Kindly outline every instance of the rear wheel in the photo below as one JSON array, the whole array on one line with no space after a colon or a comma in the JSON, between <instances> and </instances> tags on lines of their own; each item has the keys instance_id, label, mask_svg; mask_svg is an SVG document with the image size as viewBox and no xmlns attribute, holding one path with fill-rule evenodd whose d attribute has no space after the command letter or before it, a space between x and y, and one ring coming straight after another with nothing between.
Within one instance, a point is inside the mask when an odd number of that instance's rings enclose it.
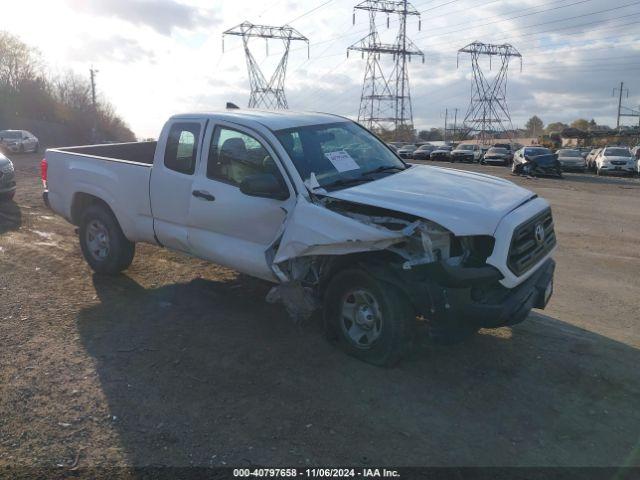
<instances>
[{"instance_id":1,"label":"rear wheel","mask_svg":"<svg viewBox=\"0 0 640 480\"><path fill-rule=\"evenodd\" d=\"M336 339L339 345L345 352L366 362L380 366L393 366L407 354L412 344L416 317L408 301L396 287L380 281L361 269L350 269L339 273L332 279L325 294L324 305L325 325L331 337Z\"/></svg>"},{"instance_id":2,"label":"rear wheel","mask_svg":"<svg viewBox=\"0 0 640 480\"><path fill-rule=\"evenodd\" d=\"M129 241L124 235L115 217L109 209L101 205L92 205L86 209L83 215L80 227L80 245L84 256L87 262L95 272L105 274L114 275L124 270L132 263L135 252L135 243Z\"/></svg>"}]
</instances>

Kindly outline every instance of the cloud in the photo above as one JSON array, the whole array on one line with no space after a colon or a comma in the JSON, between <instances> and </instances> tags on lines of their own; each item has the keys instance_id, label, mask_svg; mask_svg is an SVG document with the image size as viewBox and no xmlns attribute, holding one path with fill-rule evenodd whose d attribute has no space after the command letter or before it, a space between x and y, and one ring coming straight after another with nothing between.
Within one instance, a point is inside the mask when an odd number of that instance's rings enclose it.
<instances>
[{"instance_id":1,"label":"cloud","mask_svg":"<svg viewBox=\"0 0 640 480\"><path fill-rule=\"evenodd\" d=\"M155 58L154 52L141 46L138 41L120 36L113 36L108 38L85 38L82 42L78 42L68 48L68 56L71 61L82 62L89 62L110 61L123 63L127 64L145 60L154 62Z\"/></svg>"},{"instance_id":2,"label":"cloud","mask_svg":"<svg viewBox=\"0 0 640 480\"><path fill-rule=\"evenodd\" d=\"M219 20L212 11L198 8L171 0L67 0L70 5L79 11L99 16L114 17L138 25L145 25L164 35L171 35L172 31L177 28L190 30L205 26L209 26L217 24Z\"/></svg>"}]
</instances>

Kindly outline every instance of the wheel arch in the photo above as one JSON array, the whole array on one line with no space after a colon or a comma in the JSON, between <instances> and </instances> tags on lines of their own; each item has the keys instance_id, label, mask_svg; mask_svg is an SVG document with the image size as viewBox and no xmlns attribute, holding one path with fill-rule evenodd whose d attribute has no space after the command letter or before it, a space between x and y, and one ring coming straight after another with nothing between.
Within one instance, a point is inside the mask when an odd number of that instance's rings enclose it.
<instances>
[{"instance_id":1,"label":"wheel arch","mask_svg":"<svg viewBox=\"0 0 640 480\"><path fill-rule=\"evenodd\" d=\"M319 298L324 299L328 286L333 278L341 272L350 269L359 269L364 271L379 281L394 287L399 290L416 312L420 310L420 305L411 293L407 289L407 283L388 265L397 264L404 260L397 254L387 250L377 251L361 252L344 255L328 257L318 287Z\"/></svg>"},{"instance_id":2,"label":"wheel arch","mask_svg":"<svg viewBox=\"0 0 640 480\"><path fill-rule=\"evenodd\" d=\"M112 214L122 229L121 224L111 206L103 199L92 194L81 192L77 192L73 195L70 214L72 223L77 226L79 226L84 212L91 206L98 205L102 206Z\"/></svg>"}]
</instances>

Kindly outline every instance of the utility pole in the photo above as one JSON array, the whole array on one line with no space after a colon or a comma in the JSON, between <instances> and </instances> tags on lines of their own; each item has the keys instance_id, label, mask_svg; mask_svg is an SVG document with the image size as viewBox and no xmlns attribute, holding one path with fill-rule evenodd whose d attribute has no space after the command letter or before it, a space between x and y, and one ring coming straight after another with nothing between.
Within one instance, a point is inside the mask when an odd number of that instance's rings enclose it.
<instances>
[{"instance_id":1,"label":"utility pole","mask_svg":"<svg viewBox=\"0 0 640 480\"><path fill-rule=\"evenodd\" d=\"M629 94L629 90L624 88L624 82L621 82L619 89L614 87L613 92L613 97L618 90L618 100L617 119L616 130L620 131L621 116L626 116L622 114L622 100L623 92L626 91L627 99Z\"/></svg>"},{"instance_id":2,"label":"utility pole","mask_svg":"<svg viewBox=\"0 0 640 480\"><path fill-rule=\"evenodd\" d=\"M92 67L90 69L91 93L92 97L93 117L92 138L92 142L95 143L97 142L97 135L98 113L97 105L96 88L96 83L95 78L98 71Z\"/></svg>"},{"instance_id":3,"label":"utility pole","mask_svg":"<svg viewBox=\"0 0 640 480\"><path fill-rule=\"evenodd\" d=\"M455 108L454 112L454 123L453 132L453 136L452 140L455 142L456 141L457 125L457 118L458 108Z\"/></svg>"},{"instance_id":4,"label":"utility pole","mask_svg":"<svg viewBox=\"0 0 640 480\"><path fill-rule=\"evenodd\" d=\"M462 53L470 54L473 74L473 78L471 98L464 121L465 132L476 132L481 144L486 144L493 139L504 133L509 139L513 139L513 127L506 98L507 92L507 77L510 60L514 58L520 59L520 67L522 71L522 55L510 44L493 45L475 41L459 50L458 56ZM489 57L489 66L491 70L493 57L497 57L500 67L497 74L491 79L483 71L480 60Z\"/></svg>"},{"instance_id":5,"label":"utility pole","mask_svg":"<svg viewBox=\"0 0 640 480\"><path fill-rule=\"evenodd\" d=\"M388 127L394 128L395 138L398 139L403 128L413 127L413 117L409 83L408 64L413 56L421 57L424 64L424 54L407 36L407 20L411 15L420 18L420 12L406 0L364 0L354 7L353 22L357 11L368 11L370 28L368 35L347 49L347 57L351 51L360 51L367 60L358 117L358 121L370 129L384 129ZM398 15L400 22L400 27L394 44L382 43L376 24L376 16L381 13L387 15L387 28L389 24L389 15ZM381 55L392 55L394 62L394 68L391 74L385 75L381 63Z\"/></svg>"},{"instance_id":6,"label":"utility pole","mask_svg":"<svg viewBox=\"0 0 640 480\"><path fill-rule=\"evenodd\" d=\"M443 141L446 142L447 138L448 119L448 109L445 109L445 120L443 136Z\"/></svg>"},{"instance_id":7,"label":"utility pole","mask_svg":"<svg viewBox=\"0 0 640 480\"><path fill-rule=\"evenodd\" d=\"M285 85L286 73L291 41L304 41L309 49L309 40L298 31L286 25L281 27L258 25L245 21L239 25L223 32L223 53L224 51L224 37L228 35L240 36L243 41L251 91L248 107L253 108L278 109L289 109L285 94ZM249 48L249 38L264 38L268 43L268 39L280 39L284 45L284 52L276 69L268 82Z\"/></svg>"}]
</instances>

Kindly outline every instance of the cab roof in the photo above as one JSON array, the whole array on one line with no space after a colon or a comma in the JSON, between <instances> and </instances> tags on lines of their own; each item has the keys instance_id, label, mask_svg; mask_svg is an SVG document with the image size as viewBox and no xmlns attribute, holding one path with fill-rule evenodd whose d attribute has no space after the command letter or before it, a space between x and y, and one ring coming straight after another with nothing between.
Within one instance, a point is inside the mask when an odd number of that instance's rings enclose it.
<instances>
[{"instance_id":1,"label":"cab roof","mask_svg":"<svg viewBox=\"0 0 640 480\"><path fill-rule=\"evenodd\" d=\"M227 110L183 114L172 116L171 119L175 120L200 118L216 119L249 126L257 124L261 125L275 131L285 129L322 124L325 124L350 121L349 119L336 115L314 112L300 112L285 110L274 111L251 109L225 109Z\"/></svg>"}]
</instances>

